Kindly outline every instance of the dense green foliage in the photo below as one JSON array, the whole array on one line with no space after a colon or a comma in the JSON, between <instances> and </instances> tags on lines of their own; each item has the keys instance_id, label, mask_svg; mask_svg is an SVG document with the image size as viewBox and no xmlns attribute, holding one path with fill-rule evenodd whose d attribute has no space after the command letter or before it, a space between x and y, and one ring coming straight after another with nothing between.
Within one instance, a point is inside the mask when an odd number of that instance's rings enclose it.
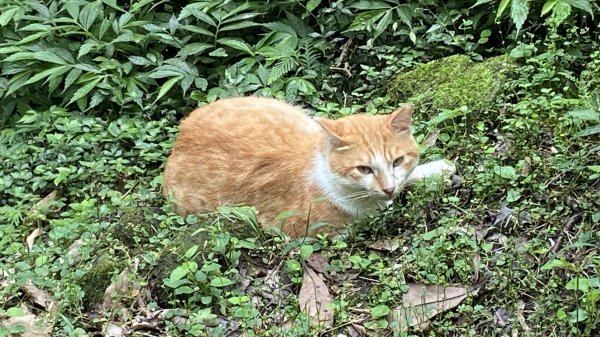
<instances>
[{"instance_id":1,"label":"dense green foliage","mask_svg":"<svg viewBox=\"0 0 600 337\"><path fill-rule=\"evenodd\" d=\"M586 0L372 1L147 1L83 0L73 1L7 0L0 2L0 303L0 321L24 315L23 306L52 323L53 335L90 336L104 329L109 321L130 329L132 316L157 313L155 335L231 336L245 332L247 336L304 336L318 333L299 312L296 296L306 258L314 251L330 259L327 283L334 297L336 324L325 335L388 331L384 312L399 305L407 283L478 285L479 291L455 309L432 319L429 332L410 331L408 335L502 336L516 333L549 336L591 336L600 333L599 233L600 211L600 60L598 3ZM211 216L181 218L169 212L160 193L162 168L177 133L177 122L192 108L221 98L251 94L276 97L312 108L316 114L335 117L357 112L386 113L408 99L417 103L414 131L423 146L423 160L449 157L456 161L462 178L454 177L452 189L424 183L407 192L390 212L361 226L347 243L320 238L301 241L232 231L231 223L256 225L246 209L223 209ZM119 294L123 307L100 310L104 289L125 269L132 287ZM368 244L383 237L396 239L403 249L385 253L367 248ZM32 299L28 281L52 295L57 306L50 309ZM462 68L441 72L433 66L449 55ZM494 57L515 67L506 77L496 61L489 67L477 62ZM202 239L182 244L180 238L199 235ZM178 256L165 272L165 256ZM499 82L486 81L496 72L504 74Z\"/></svg>"}]
</instances>

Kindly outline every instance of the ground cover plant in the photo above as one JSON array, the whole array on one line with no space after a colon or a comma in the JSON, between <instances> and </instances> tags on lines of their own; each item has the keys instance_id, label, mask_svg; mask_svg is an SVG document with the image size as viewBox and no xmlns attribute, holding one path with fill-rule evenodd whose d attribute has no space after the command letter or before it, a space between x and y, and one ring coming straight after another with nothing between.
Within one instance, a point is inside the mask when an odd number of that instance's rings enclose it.
<instances>
[{"instance_id":1,"label":"ground cover plant","mask_svg":"<svg viewBox=\"0 0 600 337\"><path fill-rule=\"evenodd\" d=\"M90 0L70 1L6 0L0 7L0 335L61 336L595 336L599 334L600 196L600 60L598 4L587 0L374 1L132 1ZM407 190L387 213L356 225L352 236L341 242L322 237L294 240L260 230L251 207L222 208L211 214L183 218L170 212L160 191L162 168L177 133L178 121L193 108L221 98L251 94L275 97L302 105L320 116L336 117L359 112L384 113L407 101L416 104L414 132L422 147L422 161L450 157L460 171L449 182L426 182Z\"/></svg>"}]
</instances>

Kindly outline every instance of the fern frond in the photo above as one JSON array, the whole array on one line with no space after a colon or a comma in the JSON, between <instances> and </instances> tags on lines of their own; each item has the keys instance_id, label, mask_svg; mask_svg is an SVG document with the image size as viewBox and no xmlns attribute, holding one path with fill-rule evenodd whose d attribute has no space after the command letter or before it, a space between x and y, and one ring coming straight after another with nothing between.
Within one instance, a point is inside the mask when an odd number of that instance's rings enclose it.
<instances>
[{"instance_id":1,"label":"fern frond","mask_svg":"<svg viewBox=\"0 0 600 337\"><path fill-rule=\"evenodd\" d=\"M281 78L286 74L293 70L295 70L298 66L298 62L293 58L288 57L283 59L276 64L271 70L269 78L269 84Z\"/></svg>"}]
</instances>

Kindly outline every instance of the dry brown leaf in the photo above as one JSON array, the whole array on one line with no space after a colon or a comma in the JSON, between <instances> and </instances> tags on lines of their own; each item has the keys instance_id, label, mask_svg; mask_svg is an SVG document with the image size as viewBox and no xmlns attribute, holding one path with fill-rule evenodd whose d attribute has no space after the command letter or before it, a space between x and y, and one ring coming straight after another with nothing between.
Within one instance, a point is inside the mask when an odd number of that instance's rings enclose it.
<instances>
[{"instance_id":1,"label":"dry brown leaf","mask_svg":"<svg viewBox=\"0 0 600 337\"><path fill-rule=\"evenodd\" d=\"M25 313L24 315L16 317L11 317L0 322L0 326L6 329L17 328L15 327L20 326L24 331L18 336L25 337L45 337L50 336L53 326L43 319L38 319L36 315L32 314L24 305L22 308Z\"/></svg>"},{"instance_id":2,"label":"dry brown leaf","mask_svg":"<svg viewBox=\"0 0 600 337\"><path fill-rule=\"evenodd\" d=\"M8 286L8 279L7 281L8 276L8 272L2 269L0 269L0 287L3 288Z\"/></svg>"},{"instance_id":3,"label":"dry brown leaf","mask_svg":"<svg viewBox=\"0 0 600 337\"><path fill-rule=\"evenodd\" d=\"M106 337L120 337L125 335L126 334L125 330L121 327L117 325L112 323L109 323L104 327L103 332L103 336Z\"/></svg>"},{"instance_id":4,"label":"dry brown leaf","mask_svg":"<svg viewBox=\"0 0 600 337\"><path fill-rule=\"evenodd\" d=\"M49 313L53 313L56 308L56 303L50 294L46 291L40 289L29 280L27 280L21 287L25 292L28 297L36 304L46 309Z\"/></svg>"},{"instance_id":5,"label":"dry brown leaf","mask_svg":"<svg viewBox=\"0 0 600 337\"><path fill-rule=\"evenodd\" d=\"M72 265L77 264L79 261L81 256L80 253L80 249L83 243L82 239L78 239L72 243L69 247L68 253L67 254L70 258L69 264Z\"/></svg>"},{"instance_id":6,"label":"dry brown leaf","mask_svg":"<svg viewBox=\"0 0 600 337\"><path fill-rule=\"evenodd\" d=\"M392 329L396 332L405 332L411 327L424 328L429 319L442 312L455 307L467 297L468 289L457 287L442 287L435 285L409 284L409 291L403 295L403 305L391 311L388 316L388 320Z\"/></svg>"},{"instance_id":7,"label":"dry brown leaf","mask_svg":"<svg viewBox=\"0 0 600 337\"><path fill-rule=\"evenodd\" d=\"M526 322L525 318L523 315L523 311L525 308L525 303L521 300L520 299L517 303L517 309L518 309L516 314L517 318L517 320L521 326L526 335L531 331L531 329Z\"/></svg>"},{"instance_id":8,"label":"dry brown leaf","mask_svg":"<svg viewBox=\"0 0 600 337\"><path fill-rule=\"evenodd\" d=\"M328 266L328 262L327 258L326 258L319 253L313 253L306 259L306 263L314 270L319 273L326 273L326 270Z\"/></svg>"},{"instance_id":9,"label":"dry brown leaf","mask_svg":"<svg viewBox=\"0 0 600 337\"><path fill-rule=\"evenodd\" d=\"M123 296L134 297L139 294L140 286L135 282L131 282L130 277L130 268L125 268L119 275L116 281L107 287L104 294L103 301L103 308L106 310L110 310L115 309L121 306L121 304L118 299L119 296ZM133 267L133 271L137 270L137 260Z\"/></svg>"},{"instance_id":10,"label":"dry brown leaf","mask_svg":"<svg viewBox=\"0 0 600 337\"><path fill-rule=\"evenodd\" d=\"M32 210L42 211L42 212L47 210L51 202L57 199L58 195L57 191L54 191L50 193L45 197L39 201L33 206Z\"/></svg>"},{"instance_id":11,"label":"dry brown leaf","mask_svg":"<svg viewBox=\"0 0 600 337\"><path fill-rule=\"evenodd\" d=\"M393 252L397 250L400 246L399 240L396 238L392 238L394 239L384 239L378 240L369 245L368 247L376 250Z\"/></svg>"},{"instance_id":12,"label":"dry brown leaf","mask_svg":"<svg viewBox=\"0 0 600 337\"><path fill-rule=\"evenodd\" d=\"M428 148L435 145L439 136L440 132L439 128L428 134L428 135L424 142L425 147Z\"/></svg>"},{"instance_id":13,"label":"dry brown leaf","mask_svg":"<svg viewBox=\"0 0 600 337\"><path fill-rule=\"evenodd\" d=\"M531 160L529 157L525 157L524 161L523 162L523 166L520 172L520 175L526 177L524 176L528 176L531 171Z\"/></svg>"},{"instance_id":14,"label":"dry brown leaf","mask_svg":"<svg viewBox=\"0 0 600 337\"><path fill-rule=\"evenodd\" d=\"M481 259L480 255L478 253L474 253L474 254L471 261L471 265L474 271L473 280L474 283L478 281L479 279L479 274Z\"/></svg>"},{"instance_id":15,"label":"dry brown leaf","mask_svg":"<svg viewBox=\"0 0 600 337\"><path fill-rule=\"evenodd\" d=\"M346 330L348 333L349 337L361 337L366 335L366 328L360 324L356 323L352 323L352 324L348 326Z\"/></svg>"},{"instance_id":16,"label":"dry brown leaf","mask_svg":"<svg viewBox=\"0 0 600 337\"><path fill-rule=\"evenodd\" d=\"M32 249L36 238L41 235L42 232L40 228L36 228L26 239L26 243L29 250L30 252Z\"/></svg>"},{"instance_id":17,"label":"dry brown leaf","mask_svg":"<svg viewBox=\"0 0 600 337\"><path fill-rule=\"evenodd\" d=\"M496 156L496 157L507 152L512 147L513 143L513 141L509 139L506 140L495 145L494 150L494 156Z\"/></svg>"},{"instance_id":18,"label":"dry brown leaf","mask_svg":"<svg viewBox=\"0 0 600 337\"><path fill-rule=\"evenodd\" d=\"M513 314L507 310L503 308L499 308L494 312L493 319L494 325L501 327L505 327L508 323L509 324L512 318Z\"/></svg>"},{"instance_id":19,"label":"dry brown leaf","mask_svg":"<svg viewBox=\"0 0 600 337\"><path fill-rule=\"evenodd\" d=\"M307 312L311 320L315 324L322 324L327 327L333 327L334 311L330 306L332 301L332 297L328 290L328 289L323 280L322 275L318 274L310 267L306 265L301 288L299 294L299 302L300 310Z\"/></svg>"}]
</instances>

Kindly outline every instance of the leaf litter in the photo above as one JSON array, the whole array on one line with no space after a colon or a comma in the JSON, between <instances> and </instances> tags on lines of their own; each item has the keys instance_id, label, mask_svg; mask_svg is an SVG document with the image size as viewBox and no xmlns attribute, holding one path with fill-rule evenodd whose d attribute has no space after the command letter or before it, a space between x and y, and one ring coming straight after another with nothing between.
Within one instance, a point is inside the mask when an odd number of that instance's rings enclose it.
<instances>
[{"instance_id":1,"label":"leaf litter","mask_svg":"<svg viewBox=\"0 0 600 337\"><path fill-rule=\"evenodd\" d=\"M312 268L306 264L304 271L303 279L298 298L300 310L306 312L311 320L312 323L318 325L322 324L326 327L332 327L334 320L334 312L331 306L333 298L324 282L323 274L318 273Z\"/></svg>"},{"instance_id":2,"label":"leaf litter","mask_svg":"<svg viewBox=\"0 0 600 337\"><path fill-rule=\"evenodd\" d=\"M442 312L449 310L459 305L470 293L468 289L461 287L443 287L435 285L412 284L408 284L408 290L403 296L401 306L394 309L388 314L388 321L392 330L397 333L408 331L409 328L414 327L421 332L428 327L430 319Z\"/></svg>"}]
</instances>

